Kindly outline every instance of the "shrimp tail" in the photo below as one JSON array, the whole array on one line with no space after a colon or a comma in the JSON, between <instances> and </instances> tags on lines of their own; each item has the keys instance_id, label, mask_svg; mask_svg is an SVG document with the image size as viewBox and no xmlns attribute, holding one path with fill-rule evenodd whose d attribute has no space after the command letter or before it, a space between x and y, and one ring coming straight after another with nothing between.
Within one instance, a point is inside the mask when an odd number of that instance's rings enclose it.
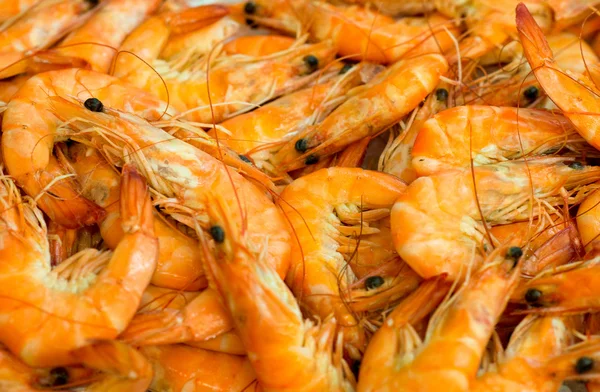
<instances>
[{"instance_id":1,"label":"shrimp tail","mask_svg":"<svg viewBox=\"0 0 600 392\"><path fill-rule=\"evenodd\" d=\"M154 228L152 210L152 204L145 178L140 175L133 165L127 164L123 168L121 194L121 212L123 229L125 233L133 233L140 232L149 236L154 236Z\"/></svg>"},{"instance_id":2,"label":"shrimp tail","mask_svg":"<svg viewBox=\"0 0 600 392\"><path fill-rule=\"evenodd\" d=\"M547 62L553 62L553 53L542 31L524 3L519 3L516 9L516 23L522 45L524 46L524 52L530 65L534 69L542 66Z\"/></svg>"},{"instance_id":3,"label":"shrimp tail","mask_svg":"<svg viewBox=\"0 0 600 392\"><path fill-rule=\"evenodd\" d=\"M135 349L121 342L115 341L100 341L76 350L74 353L75 358L84 365L104 372L104 375L98 381L86 386L86 391L111 391L115 392L126 391L138 391L146 390L152 381L153 374L152 367L143 355Z\"/></svg>"}]
</instances>

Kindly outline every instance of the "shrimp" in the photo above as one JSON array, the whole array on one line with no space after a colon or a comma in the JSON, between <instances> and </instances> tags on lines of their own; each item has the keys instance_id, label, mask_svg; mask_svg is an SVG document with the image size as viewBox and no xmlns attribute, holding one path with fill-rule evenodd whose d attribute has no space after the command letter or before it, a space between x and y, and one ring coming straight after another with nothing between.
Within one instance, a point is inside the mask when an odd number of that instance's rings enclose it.
<instances>
[{"instance_id":1,"label":"shrimp","mask_svg":"<svg viewBox=\"0 0 600 392\"><path fill-rule=\"evenodd\" d=\"M111 249L115 249L123 238L124 233L121 226L119 199L120 195L120 179L118 173L92 148L77 144L73 144L67 151L68 158L66 164L71 166L76 173L82 186L82 194L106 210L106 216L100 223L100 231L106 245ZM153 219L154 231L159 243L159 252L156 268L152 277L151 283L161 287L194 291L206 287L207 283L202 268L197 241L188 237L170 224L156 212Z\"/></svg>"},{"instance_id":2,"label":"shrimp","mask_svg":"<svg viewBox=\"0 0 600 392\"><path fill-rule=\"evenodd\" d=\"M595 113L600 113L600 101L597 97L600 93L591 80L584 75L574 75L568 71L561 70L556 64L553 58L553 54L541 30L523 3L517 7L517 25L524 52L536 78L550 99L562 110L564 114L573 124L582 137L596 149L600 148L599 126L600 122Z\"/></svg>"},{"instance_id":3,"label":"shrimp","mask_svg":"<svg viewBox=\"0 0 600 392\"><path fill-rule=\"evenodd\" d=\"M472 105L456 107L440 112L424 123L415 141L412 152L413 160L412 164L419 176L425 176L452 169L468 167L472 161L475 166L491 164L521 157L559 153L563 150L579 153L584 150L587 144L573 128L569 121L561 115L542 110Z\"/></svg>"},{"instance_id":4,"label":"shrimp","mask_svg":"<svg viewBox=\"0 0 600 392\"><path fill-rule=\"evenodd\" d=\"M400 2L395 0L346 0L343 2L351 4L359 4L363 5L370 4L374 5L379 11L390 16L427 14L435 10L434 0L409 0Z\"/></svg>"},{"instance_id":5,"label":"shrimp","mask_svg":"<svg viewBox=\"0 0 600 392\"><path fill-rule=\"evenodd\" d=\"M98 274L81 274L79 278L65 279L50 268L46 228L40 211L28 204L23 203L13 182L6 177L2 178L1 202L2 206L0 258L4 261L0 267L0 312L3 316L0 321L0 342L6 345L9 350L30 366L60 366L82 362L77 357L91 340L113 339L125 328L137 309L143 292L149 282L155 267L158 249L151 222L151 204L146 185L142 177L130 165L123 168L121 207L125 235L114 252L104 253L93 250L96 264L100 262L109 264Z\"/></svg>"},{"instance_id":6,"label":"shrimp","mask_svg":"<svg viewBox=\"0 0 600 392\"><path fill-rule=\"evenodd\" d=\"M291 267L286 280L288 284L301 303L307 306L311 313L324 319L333 314L338 323L349 335L352 344L360 345L360 332L355 315L349 311L344 300L349 284L356 280L354 272L346 267L346 263L353 264L352 257L361 260L361 253L372 250L373 243L368 238L372 236L376 237L379 230L370 226L369 222L387 218L391 206L405 188L404 183L394 177L381 173L355 168L335 168L321 170L298 179L284 189L280 196L280 205L294 229L298 243L292 254ZM376 277L377 285L367 287L371 289L386 289L383 277Z\"/></svg>"},{"instance_id":7,"label":"shrimp","mask_svg":"<svg viewBox=\"0 0 600 392\"><path fill-rule=\"evenodd\" d=\"M35 198L39 207L54 221L67 228L74 228L95 223L101 220L104 215L103 209L81 196L75 181L69 177L52 153L55 141L61 137L56 133L60 122L51 112L49 96L55 95L76 96L80 98L89 97L88 105L97 110L102 108L97 103L130 110L137 114L146 118L156 120L167 110L166 104L149 94L136 90L114 78L84 70L70 69L39 74L29 79L13 97L9 103L3 115L2 128L2 154L7 171L27 194Z\"/></svg>"},{"instance_id":8,"label":"shrimp","mask_svg":"<svg viewBox=\"0 0 600 392\"><path fill-rule=\"evenodd\" d=\"M214 338L199 342L192 341L185 344L194 347L217 352L234 355L246 355L246 350L238 334L233 330L221 334Z\"/></svg>"},{"instance_id":9,"label":"shrimp","mask_svg":"<svg viewBox=\"0 0 600 392\"><path fill-rule=\"evenodd\" d=\"M108 72L113 58L116 53L116 49L130 32L148 16L156 10L161 2L160 0L107 0L103 5L87 22L67 36L55 50L63 56L83 59L94 70L101 72Z\"/></svg>"},{"instance_id":10,"label":"shrimp","mask_svg":"<svg viewBox=\"0 0 600 392\"><path fill-rule=\"evenodd\" d=\"M39 1L40 0L2 0L0 3L0 24L23 13Z\"/></svg>"},{"instance_id":11,"label":"shrimp","mask_svg":"<svg viewBox=\"0 0 600 392\"><path fill-rule=\"evenodd\" d=\"M587 197L580 205L576 219L577 227L586 251L591 251L593 247L592 243L600 237L600 191L596 191Z\"/></svg>"},{"instance_id":12,"label":"shrimp","mask_svg":"<svg viewBox=\"0 0 600 392\"><path fill-rule=\"evenodd\" d=\"M458 35L458 29L450 20L437 12L428 17L415 17L396 20L388 16L357 6L335 6L319 1L270 1L261 0L248 2L244 9L247 19L294 34L305 25L311 37L317 41L332 40L339 55L356 60L362 60L386 64L393 63L401 59L431 53L442 53L453 46L453 36Z\"/></svg>"},{"instance_id":13,"label":"shrimp","mask_svg":"<svg viewBox=\"0 0 600 392\"><path fill-rule=\"evenodd\" d=\"M213 196L211 203L216 207L209 212L211 225L222 228L223 235L217 245L218 257L209 250L208 240L203 232L199 233L203 245L205 269L224 299L234 322L236 330L246 349L260 386L266 391L353 391L352 383L344 377L343 367L344 363L338 346L334 347L336 341L335 323L332 319L324 320L319 326L303 320L298 303L289 289L261 254L256 252L248 238L243 222L233 216L221 199ZM267 340L264 336L264 331L269 331Z\"/></svg>"},{"instance_id":14,"label":"shrimp","mask_svg":"<svg viewBox=\"0 0 600 392\"><path fill-rule=\"evenodd\" d=\"M520 268L514 256L519 252L511 251L512 247L502 246L488 256L487 262L472 275L451 298L440 305L430 320L425 340L419 348L412 348L419 343L413 343L413 347L392 345L386 350L390 355L370 357L370 375L361 370L357 391L361 392L372 391L469 391L469 385L476 375L485 348L517 282ZM397 326L392 322L380 330L378 340L385 338L398 343L396 335L406 328L406 322L399 322Z\"/></svg>"},{"instance_id":15,"label":"shrimp","mask_svg":"<svg viewBox=\"0 0 600 392\"><path fill-rule=\"evenodd\" d=\"M321 159L339 151L350 143L377 134L398 121L422 102L438 83L439 79L447 70L447 62L442 55L430 54L397 63L378 75L368 83L349 93L351 97L337 108L319 124L306 129L283 146L271 161L281 171L289 171L316 163Z\"/></svg>"},{"instance_id":16,"label":"shrimp","mask_svg":"<svg viewBox=\"0 0 600 392\"><path fill-rule=\"evenodd\" d=\"M0 70L0 77L5 78L13 76L21 72L20 66L14 69L9 66L20 61L30 54L40 50L48 48L77 25L88 18L92 13L91 9L95 5L93 1L83 0L43 0L31 7L17 18L6 26L0 27Z\"/></svg>"},{"instance_id":17,"label":"shrimp","mask_svg":"<svg viewBox=\"0 0 600 392\"><path fill-rule=\"evenodd\" d=\"M244 357L225 354L208 351L183 345L170 345L168 346L152 346L143 348L142 352L150 361L154 368L155 376L150 386L151 390L178 392L184 391L188 392L205 391L236 391L253 390L250 386L254 383L256 376L248 359Z\"/></svg>"},{"instance_id":18,"label":"shrimp","mask_svg":"<svg viewBox=\"0 0 600 392\"><path fill-rule=\"evenodd\" d=\"M592 184L600 174L600 168L584 166L579 163L560 158L541 158L534 160L508 162L440 173L427 177L422 177L411 183L395 203L391 213L392 232L397 253L421 276L425 278L448 272L451 279L456 279L466 272L469 263L479 264L483 258L481 252L491 245L484 225L495 225L527 220L542 213L544 208L562 203L564 199L559 195L561 187L571 191L581 190L570 197L569 203L579 203L591 190L584 185Z\"/></svg>"},{"instance_id":19,"label":"shrimp","mask_svg":"<svg viewBox=\"0 0 600 392\"><path fill-rule=\"evenodd\" d=\"M289 139L307 126L317 123L337 106L343 100L350 89L360 84L362 80L362 71L369 66L357 66L330 80L320 84L300 90L282 97L251 112L234 117L223 122L212 134L217 134L220 141L252 160L256 166L268 172L277 173L277 168L272 166L270 161L285 139Z\"/></svg>"},{"instance_id":20,"label":"shrimp","mask_svg":"<svg viewBox=\"0 0 600 392\"><path fill-rule=\"evenodd\" d=\"M272 55L273 54L290 48L296 41L295 39L285 36L275 35L256 35L254 36L243 36L235 39L225 44L223 48L224 52L230 55L235 54L239 54L256 57Z\"/></svg>"}]
</instances>

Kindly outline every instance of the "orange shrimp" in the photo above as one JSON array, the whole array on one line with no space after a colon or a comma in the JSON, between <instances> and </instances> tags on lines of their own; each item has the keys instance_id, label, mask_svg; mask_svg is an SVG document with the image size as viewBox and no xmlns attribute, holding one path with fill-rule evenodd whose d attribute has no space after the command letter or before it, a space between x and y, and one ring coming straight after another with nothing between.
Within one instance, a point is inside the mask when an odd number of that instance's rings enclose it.
<instances>
[{"instance_id":1,"label":"orange shrimp","mask_svg":"<svg viewBox=\"0 0 600 392\"><path fill-rule=\"evenodd\" d=\"M488 257L488 261L470 277L452 297L440 305L430 321L425 340L418 348L419 339L408 347L409 340L397 349L393 345L385 350L392 355L371 357L370 364L371 375L361 370L357 392L376 391L468 391L470 383L476 376L484 350L517 282L520 268L514 257L519 253L505 246L497 249ZM406 328L406 320L395 325L394 320L379 331L378 341L385 337L398 343L396 334Z\"/></svg>"},{"instance_id":2,"label":"orange shrimp","mask_svg":"<svg viewBox=\"0 0 600 392\"><path fill-rule=\"evenodd\" d=\"M398 62L366 84L349 93L351 97L337 108L318 125L309 127L283 146L273 159L273 164L281 171L288 171L316 163L321 159L339 151L352 142L377 134L395 123L419 105L436 86L440 78L447 70L447 63L443 55L431 54L408 60Z\"/></svg>"},{"instance_id":3,"label":"orange shrimp","mask_svg":"<svg viewBox=\"0 0 600 392\"><path fill-rule=\"evenodd\" d=\"M419 176L425 176L452 169L468 167L472 161L475 166L491 164L521 157L559 153L563 150L579 153L585 150L587 144L573 128L569 121L560 114L542 110L472 105L474 106L461 106L442 111L424 123L415 141L412 152L413 160L412 164Z\"/></svg>"},{"instance_id":4,"label":"orange shrimp","mask_svg":"<svg viewBox=\"0 0 600 392\"><path fill-rule=\"evenodd\" d=\"M100 231L106 245L111 249L116 249L124 234L121 225L119 200L120 194L120 179L118 174L99 153L92 148L76 144L69 147L65 160L75 171L82 186L82 194L106 210L107 215L100 223ZM195 291L208 286L202 268L197 241L185 235L170 224L156 212L153 219L154 231L159 243L159 253L157 261L157 265L151 280L152 284L167 288Z\"/></svg>"},{"instance_id":5,"label":"orange shrimp","mask_svg":"<svg viewBox=\"0 0 600 392\"><path fill-rule=\"evenodd\" d=\"M243 36L226 43L223 48L224 52L230 55L235 54L239 54L256 57L272 55L273 54L290 48L296 41L295 39L285 36L275 35L256 35L252 36Z\"/></svg>"},{"instance_id":6,"label":"orange shrimp","mask_svg":"<svg viewBox=\"0 0 600 392\"><path fill-rule=\"evenodd\" d=\"M121 205L125 235L114 253L102 253L91 249L95 264L109 263L98 275L82 273L78 278L66 279L50 268L46 230L40 211L22 202L14 183L4 176L2 180L1 200L2 206L0 258L4 261L0 267L0 311L3 315L0 321L0 341L29 366L57 366L79 363L78 356L93 339L113 339L125 328L137 309L141 296L150 279L155 267L158 249L151 222L151 204L146 185L143 179L132 167L126 166L123 172L123 181Z\"/></svg>"},{"instance_id":7,"label":"orange shrimp","mask_svg":"<svg viewBox=\"0 0 600 392\"><path fill-rule=\"evenodd\" d=\"M209 212L211 225L221 228L223 235L218 237L216 258L209 248L208 240L203 232L199 232L205 255L204 261L207 273L225 300L237 331L246 349L260 386L267 391L353 391L351 382L344 377L343 362L339 345L334 346L336 340L335 323L331 320L325 320L321 325L315 326L309 321L304 321L297 302L292 293L261 254L256 252L248 238L243 222L233 216L221 199L215 195L210 200L215 207ZM264 338L265 331L269 331L268 338Z\"/></svg>"},{"instance_id":8,"label":"orange shrimp","mask_svg":"<svg viewBox=\"0 0 600 392\"><path fill-rule=\"evenodd\" d=\"M148 119L157 119L166 111L166 104L149 94L136 90L114 78L92 72L74 69L38 74L28 80L11 100L3 114L2 131L2 154L6 168L26 193L35 198L40 208L53 220L67 228L76 228L83 225L89 225L101 220L104 214L103 209L81 196L76 183L70 178L52 153L55 141L61 136L56 133L61 122L51 113L49 96L54 95L76 96L80 98L89 97L88 105L97 110L101 109L102 104L130 110Z\"/></svg>"},{"instance_id":9,"label":"orange shrimp","mask_svg":"<svg viewBox=\"0 0 600 392\"><path fill-rule=\"evenodd\" d=\"M234 391L255 390L251 387L255 382L256 376L248 359L244 357L213 352L182 345L170 345L168 346L152 346L143 348L142 352L150 361L154 368L155 376L150 386L151 390L177 392L223 391L222 392Z\"/></svg>"},{"instance_id":10,"label":"orange shrimp","mask_svg":"<svg viewBox=\"0 0 600 392\"><path fill-rule=\"evenodd\" d=\"M448 272L453 280L466 273L469 263L478 264L482 259L482 254L491 244L482 219L489 225L502 224L526 220L541 214L547 206L562 204L564 199L560 196L560 189L576 190L585 185L593 183L600 174L600 168L583 166L578 162L571 162L566 158L541 158L528 161L513 161L439 173L428 177L422 177L410 184L405 192L398 198L391 212L392 232L397 253L420 275L425 278ZM591 189L583 187L581 192L572 194L569 203L579 203Z\"/></svg>"},{"instance_id":11,"label":"orange shrimp","mask_svg":"<svg viewBox=\"0 0 600 392\"><path fill-rule=\"evenodd\" d=\"M5 22L5 21L17 16L28 10L32 6L40 0L0 0L0 23Z\"/></svg>"},{"instance_id":12,"label":"orange shrimp","mask_svg":"<svg viewBox=\"0 0 600 392\"><path fill-rule=\"evenodd\" d=\"M395 62L401 59L431 53L442 53L453 46L453 36L458 35L458 29L450 20L439 13L435 13L428 17L409 17L398 20L363 7L355 6L336 6L320 1L270 1L260 0L246 3L244 10L249 20L292 33L296 33L305 27L313 39L320 41L333 40L339 55L356 60L362 60L386 64Z\"/></svg>"},{"instance_id":13,"label":"orange shrimp","mask_svg":"<svg viewBox=\"0 0 600 392\"><path fill-rule=\"evenodd\" d=\"M576 218L578 230L586 250L586 251L590 251L593 247L592 243L600 237L600 191L596 191L587 197L582 203L579 208L578 213Z\"/></svg>"},{"instance_id":14,"label":"orange shrimp","mask_svg":"<svg viewBox=\"0 0 600 392\"><path fill-rule=\"evenodd\" d=\"M66 57L74 57L82 59L94 70L102 72L107 72L118 47L128 34L149 15L156 11L162 0L107 0L89 20L66 37L54 51Z\"/></svg>"},{"instance_id":15,"label":"orange shrimp","mask_svg":"<svg viewBox=\"0 0 600 392\"><path fill-rule=\"evenodd\" d=\"M524 4L520 4L517 8L517 25L521 42L526 57L533 71L536 78L550 99L562 110L564 114L573 124L580 135L596 148L600 148L599 128L600 122L595 113L600 113L600 101L598 97L600 92L591 80L584 75L575 75L567 71L561 70L556 64L553 58L553 54L542 31L533 18Z\"/></svg>"},{"instance_id":16,"label":"orange shrimp","mask_svg":"<svg viewBox=\"0 0 600 392\"><path fill-rule=\"evenodd\" d=\"M94 6L94 2L86 0L44 0L34 5L6 26L0 27L0 78L5 78L13 76L21 72L21 67L14 68L9 66L22 60L27 56L40 50L48 48L77 25L88 18L93 13L88 11Z\"/></svg>"},{"instance_id":17,"label":"orange shrimp","mask_svg":"<svg viewBox=\"0 0 600 392\"><path fill-rule=\"evenodd\" d=\"M391 0L344 0L343 2L351 4L369 5L373 5L381 12L390 16L427 14L435 10L434 0L407 0L403 1Z\"/></svg>"},{"instance_id":18,"label":"orange shrimp","mask_svg":"<svg viewBox=\"0 0 600 392\"><path fill-rule=\"evenodd\" d=\"M194 347L217 352L234 355L247 355L246 350L238 334L233 330L221 334L213 338L199 342L193 341L185 343L188 345Z\"/></svg>"}]
</instances>

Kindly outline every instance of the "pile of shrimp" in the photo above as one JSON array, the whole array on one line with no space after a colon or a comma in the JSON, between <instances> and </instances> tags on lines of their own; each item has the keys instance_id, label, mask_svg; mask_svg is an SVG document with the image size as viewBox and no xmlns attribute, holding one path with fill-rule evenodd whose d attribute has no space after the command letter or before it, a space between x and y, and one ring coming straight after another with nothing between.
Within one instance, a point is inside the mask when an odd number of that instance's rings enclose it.
<instances>
[{"instance_id":1,"label":"pile of shrimp","mask_svg":"<svg viewBox=\"0 0 600 392\"><path fill-rule=\"evenodd\" d=\"M469 0L255 0L197 5L191 0L0 0L0 391L107 391L111 392L274 391L348 392L415 391L600 391L600 0Z\"/></svg>"}]
</instances>

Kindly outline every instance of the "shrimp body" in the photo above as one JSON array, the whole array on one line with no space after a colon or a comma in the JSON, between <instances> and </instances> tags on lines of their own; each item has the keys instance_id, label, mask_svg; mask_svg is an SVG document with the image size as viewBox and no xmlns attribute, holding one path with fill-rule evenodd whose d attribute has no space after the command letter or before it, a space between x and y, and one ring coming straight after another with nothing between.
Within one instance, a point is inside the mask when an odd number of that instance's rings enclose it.
<instances>
[{"instance_id":1,"label":"shrimp body","mask_svg":"<svg viewBox=\"0 0 600 392\"><path fill-rule=\"evenodd\" d=\"M474 105L475 106L461 106L442 111L424 123L417 137L412 151L413 159L412 164L420 177L451 169L468 167L472 161L476 166L500 162L525 156L547 154L578 143L583 146L586 142L581 139L568 120L561 115L542 110Z\"/></svg>"},{"instance_id":2,"label":"shrimp body","mask_svg":"<svg viewBox=\"0 0 600 392\"><path fill-rule=\"evenodd\" d=\"M151 205L145 182L131 167L124 167L121 207L125 235L113 253L98 253L93 257L104 259L109 265L98 274L88 274L68 280L53 272L50 267L46 229L40 211L22 203L14 185L10 180L3 178L1 191L2 219L0 258L4 261L0 267L0 312L3 316L0 321L0 341L29 366L55 366L77 363L75 352L95 339L113 339L125 328L138 306L143 292L149 282L155 267L158 248L151 222Z\"/></svg>"},{"instance_id":3,"label":"shrimp body","mask_svg":"<svg viewBox=\"0 0 600 392\"><path fill-rule=\"evenodd\" d=\"M50 72L37 75L28 80L11 100L3 115L2 126L2 153L5 165L8 171L28 195L37 198L38 206L53 220L65 227L72 228L95 223L103 218L104 210L81 196L75 183L70 178L60 179L66 174L52 153L55 141L60 140L57 130L61 123L51 112L49 97L53 95L76 96L80 98L94 97L107 105L132 111L139 115L149 119L158 119L166 109L166 104L147 93L132 89L127 85L117 79L83 70L71 69L60 71Z\"/></svg>"},{"instance_id":4,"label":"shrimp body","mask_svg":"<svg viewBox=\"0 0 600 392\"><path fill-rule=\"evenodd\" d=\"M358 87L351 97L337 108L318 125L308 128L285 145L273 159L275 165L283 171L288 171L316 163L321 159L339 151L352 142L377 134L398 121L422 102L438 83L439 79L447 70L448 65L444 57L436 54L428 54L413 59L398 62L363 86Z\"/></svg>"},{"instance_id":5,"label":"shrimp body","mask_svg":"<svg viewBox=\"0 0 600 392\"><path fill-rule=\"evenodd\" d=\"M554 60L552 51L542 31L533 18L525 5L520 4L517 8L517 25L524 52L536 78L550 99L562 110L564 114L573 124L578 132L596 149L600 148L600 121L595 114L600 112L600 102L598 96L600 92L586 75L577 75L559 68Z\"/></svg>"},{"instance_id":6,"label":"shrimp body","mask_svg":"<svg viewBox=\"0 0 600 392\"><path fill-rule=\"evenodd\" d=\"M243 36L235 39L225 44L223 48L224 52L228 54L240 54L255 57L266 56L288 49L297 41L291 37L276 35L257 35L255 36Z\"/></svg>"},{"instance_id":7,"label":"shrimp body","mask_svg":"<svg viewBox=\"0 0 600 392\"><path fill-rule=\"evenodd\" d=\"M392 232L397 252L419 275L426 278L446 272L454 279L465 273L469 262L481 262L480 247L490 246L481 222L482 218L490 225L509 223L529 219L530 203L543 198L548 204L557 204L563 201L558 195L561 188L574 189L578 186L593 183L600 172L597 168L563 164L560 159L545 158L526 162L514 161L477 167L440 173L415 180L397 200L391 212ZM533 204L533 215L541 212Z\"/></svg>"},{"instance_id":8,"label":"shrimp body","mask_svg":"<svg viewBox=\"0 0 600 392\"><path fill-rule=\"evenodd\" d=\"M489 263L482 267L465 282L454 296L440 306L430 321L426 337L421 347L414 350L400 349L400 354L378 358L379 362L371 364L376 372L363 380L359 378L358 392L373 391L469 391L469 385L476 375L484 350L518 280L519 269L512 258L505 258L506 246L490 255ZM384 330L388 335L396 332L393 322ZM399 323L398 329L404 327L406 323Z\"/></svg>"}]
</instances>

